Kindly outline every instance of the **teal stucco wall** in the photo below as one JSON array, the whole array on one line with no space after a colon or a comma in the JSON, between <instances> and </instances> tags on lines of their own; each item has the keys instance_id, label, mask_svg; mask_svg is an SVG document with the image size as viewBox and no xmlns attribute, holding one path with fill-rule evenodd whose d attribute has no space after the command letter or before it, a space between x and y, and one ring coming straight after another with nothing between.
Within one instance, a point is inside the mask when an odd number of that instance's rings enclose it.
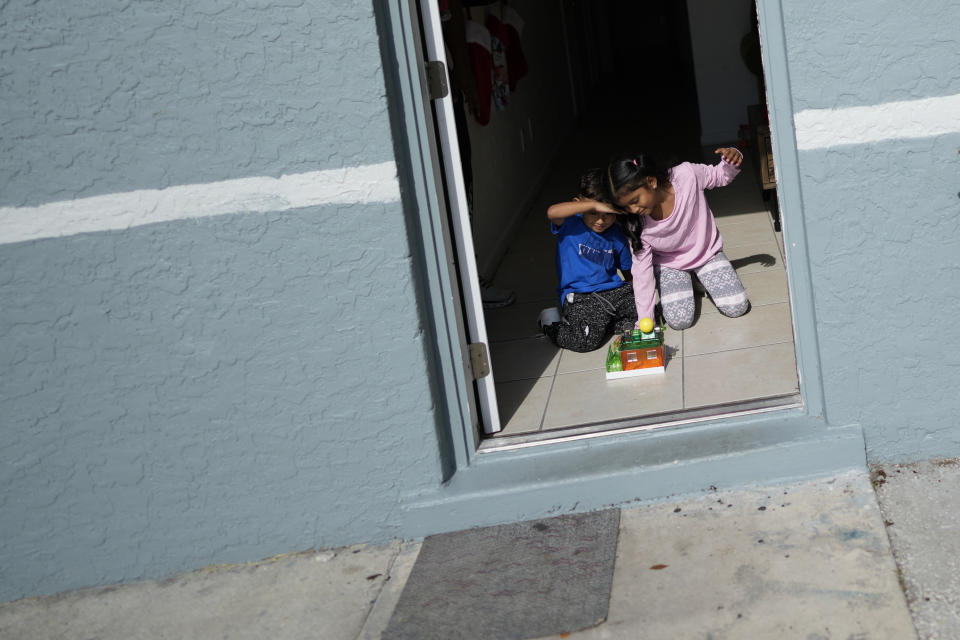
<instances>
[{"instance_id":1,"label":"teal stucco wall","mask_svg":"<svg viewBox=\"0 0 960 640\"><path fill-rule=\"evenodd\" d=\"M810 266L827 417L834 423L855 422L863 426L870 461L897 461L960 456L960 403L954 390L960 386L960 334L954 328L960 309L960 165L960 37L955 27L960 21L960 6L947 0L912 3L858 1L841 3L787 0L782 3L792 103L795 114L804 227Z\"/></svg>"},{"instance_id":2,"label":"teal stucco wall","mask_svg":"<svg viewBox=\"0 0 960 640\"><path fill-rule=\"evenodd\" d=\"M589 508L785 474L824 472L863 456L862 427L871 461L960 455L954 388L960 380L955 332L960 166L960 127L944 107L960 90L955 6L947 0L914 3L761 1L774 109L782 201L809 416L767 415L469 459L469 438L448 430L450 390L435 372L453 369L436 324L439 291L423 246L427 179L410 186L423 131L414 131L417 88L399 54L400 12L394 2L290 3L282 0L46 3L0 2L0 346L0 600L170 574L214 563L250 561L285 552ZM884 121L900 107L929 99L914 128ZM848 119L861 106L873 133L856 134ZM372 180L338 169L374 168ZM448 479L452 457L467 464ZM280 176L309 177L291 187Z\"/></svg>"},{"instance_id":3,"label":"teal stucco wall","mask_svg":"<svg viewBox=\"0 0 960 640\"><path fill-rule=\"evenodd\" d=\"M389 535L401 492L438 484L441 474L435 412L411 249L393 168L393 196L371 198L333 184L305 206L289 203L276 190L241 201L235 213L206 200L255 179L393 162L393 147L375 16L370 2L324 3L186 1L39 3L16 0L0 4L0 126L0 600L173 573L216 563L248 561L281 553ZM153 221L166 196L182 185L195 185L173 219ZM112 203L144 223L114 225L101 207ZM66 220L85 202L93 230L80 233ZM48 226L36 234L21 233L24 219L42 215Z\"/></svg>"}]
</instances>

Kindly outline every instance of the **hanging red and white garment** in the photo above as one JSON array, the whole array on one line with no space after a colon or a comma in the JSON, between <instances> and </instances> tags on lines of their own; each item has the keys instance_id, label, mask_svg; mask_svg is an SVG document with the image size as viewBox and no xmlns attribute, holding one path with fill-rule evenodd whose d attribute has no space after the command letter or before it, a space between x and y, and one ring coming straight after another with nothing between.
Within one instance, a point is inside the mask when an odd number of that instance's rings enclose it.
<instances>
[{"instance_id":1,"label":"hanging red and white garment","mask_svg":"<svg viewBox=\"0 0 960 640\"><path fill-rule=\"evenodd\" d=\"M491 48L491 35L488 29L481 24L469 18L465 23L465 36L467 44L467 53L471 70L477 91L477 101L475 115L477 122L482 125L488 124L490 119L492 91L493 62Z\"/></svg>"},{"instance_id":2,"label":"hanging red and white garment","mask_svg":"<svg viewBox=\"0 0 960 640\"><path fill-rule=\"evenodd\" d=\"M523 20L516 10L509 6L504 6L502 10L502 16L505 29L507 63L509 70L509 89L515 92L518 81L528 73L528 65L522 48L521 39L524 24Z\"/></svg>"},{"instance_id":3,"label":"hanging red and white garment","mask_svg":"<svg viewBox=\"0 0 960 640\"><path fill-rule=\"evenodd\" d=\"M504 110L508 105L511 86L510 71L508 63L508 51L507 46L508 30L505 24L496 16L491 13L486 17L486 26L491 36L492 76L492 92L493 102L498 110Z\"/></svg>"}]
</instances>

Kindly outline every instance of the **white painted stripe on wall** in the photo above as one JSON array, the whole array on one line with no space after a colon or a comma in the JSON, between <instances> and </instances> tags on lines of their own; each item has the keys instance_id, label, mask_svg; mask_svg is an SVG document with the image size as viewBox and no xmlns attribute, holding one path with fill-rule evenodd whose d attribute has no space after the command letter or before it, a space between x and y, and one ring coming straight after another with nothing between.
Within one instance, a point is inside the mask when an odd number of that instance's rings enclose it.
<instances>
[{"instance_id":1,"label":"white painted stripe on wall","mask_svg":"<svg viewBox=\"0 0 960 640\"><path fill-rule=\"evenodd\" d=\"M160 222L238 213L277 212L319 205L385 203L399 201L400 194L395 162L377 164L272 177L251 177L208 183L109 194L73 200L54 202L32 207L0 207L0 244L83 233L125 229Z\"/></svg>"},{"instance_id":2,"label":"white painted stripe on wall","mask_svg":"<svg viewBox=\"0 0 960 640\"><path fill-rule=\"evenodd\" d=\"M960 132L960 95L947 96L836 109L811 109L798 112L795 116L795 125L798 150L822 149L844 145L871 143L891 140L921 138Z\"/></svg>"}]
</instances>

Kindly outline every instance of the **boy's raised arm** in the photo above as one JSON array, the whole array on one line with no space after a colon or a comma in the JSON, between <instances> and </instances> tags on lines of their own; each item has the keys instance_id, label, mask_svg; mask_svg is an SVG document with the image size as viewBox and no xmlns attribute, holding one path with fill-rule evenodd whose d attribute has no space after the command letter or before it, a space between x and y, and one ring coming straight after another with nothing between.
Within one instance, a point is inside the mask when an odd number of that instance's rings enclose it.
<instances>
[{"instance_id":1,"label":"boy's raised arm","mask_svg":"<svg viewBox=\"0 0 960 640\"><path fill-rule=\"evenodd\" d=\"M578 214L594 212L599 213L619 213L614 209L605 203L593 200L576 198L572 201L557 203L550 206L547 211L547 216L550 221L558 223L571 216Z\"/></svg>"}]
</instances>

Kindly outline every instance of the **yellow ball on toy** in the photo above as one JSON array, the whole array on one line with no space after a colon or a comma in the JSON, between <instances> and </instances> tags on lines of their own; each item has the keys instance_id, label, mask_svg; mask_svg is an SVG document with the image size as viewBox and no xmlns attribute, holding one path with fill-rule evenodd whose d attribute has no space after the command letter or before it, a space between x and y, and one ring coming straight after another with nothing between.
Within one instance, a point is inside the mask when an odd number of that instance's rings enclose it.
<instances>
[{"instance_id":1,"label":"yellow ball on toy","mask_svg":"<svg viewBox=\"0 0 960 640\"><path fill-rule=\"evenodd\" d=\"M642 332L647 333L653 331L654 327L654 323L651 318L645 317L638 322L638 327Z\"/></svg>"}]
</instances>

